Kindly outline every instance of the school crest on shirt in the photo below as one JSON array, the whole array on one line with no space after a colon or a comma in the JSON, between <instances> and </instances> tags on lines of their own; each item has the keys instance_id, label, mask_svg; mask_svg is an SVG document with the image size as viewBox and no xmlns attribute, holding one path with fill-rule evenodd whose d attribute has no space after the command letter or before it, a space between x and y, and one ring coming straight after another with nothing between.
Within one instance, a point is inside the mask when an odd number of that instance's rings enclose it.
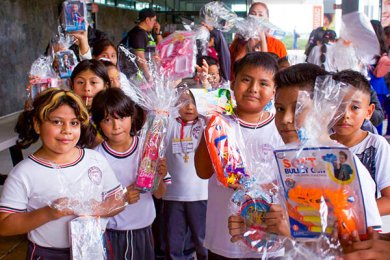
<instances>
[{"instance_id":1,"label":"school crest on shirt","mask_svg":"<svg viewBox=\"0 0 390 260\"><path fill-rule=\"evenodd\" d=\"M88 175L90 180L96 185L100 185L102 178L102 172L99 167L93 166L88 169Z\"/></svg>"},{"instance_id":2,"label":"school crest on shirt","mask_svg":"<svg viewBox=\"0 0 390 260\"><path fill-rule=\"evenodd\" d=\"M194 127L192 131L192 135L194 138L195 139L200 139L198 138L201 132L202 127L201 126L197 126L195 127Z\"/></svg>"}]
</instances>

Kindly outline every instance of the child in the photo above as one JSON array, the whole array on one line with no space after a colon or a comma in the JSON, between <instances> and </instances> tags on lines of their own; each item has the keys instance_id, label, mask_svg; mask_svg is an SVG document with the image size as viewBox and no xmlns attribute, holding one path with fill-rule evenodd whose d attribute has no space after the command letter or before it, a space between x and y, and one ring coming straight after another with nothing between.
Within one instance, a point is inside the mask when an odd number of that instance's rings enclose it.
<instances>
[{"instance_id":1,"label":"child","mask_svg":"<svg viewBox=\"0 0 390 260\"><path fill-rule=\"evenodd\" d=\"M121 90L117 88L112 88L101 91L97 94L92 105L92 117L99 130L106 140L95 149L104 156L112 167L117 177L122 185L127 187L128 192L127 197L129 205L119 214L109 220L105 237L109 259L154 259L154 251L151 225L156 215L151 192L141 193L136 188L134 184L136 179L139 160L142 148L135 130L131 125L137 116L133 101ZM153 194L160 199L165 190L165 183L161 182L158 188ZM161 160L158 167L158 171L160 175L166 175L166 169L165 160Z\"/></svg>"},{"instance_id":2,"label":"child","mask_svg":"<svg viewBox=\"0 0 390 260\"><path fill-rule=\"evenodd\" d=\"M77 65L73 71L71 77L71 89L81 98L88 109L91 107L92 101L95 95L100 91L111 86L110 83L110 79L108 76L106 67L99 61L95 60L84 60Z\"/></svg>"},{"instance_id":3,"label":"child","mask_svg":"<svg viewBox=\"0 0 390 260\"><path fill-rule=\"evenodd\" d=\"M61 197L59 190L69 187L78 192L82 192L80 184L88 182L91 186L103 185L102 195L115 194L121 187L110 167L105 159L95 151L87 149L81 149L76 146L80 136L81 129L88 124L89 116L87 111L78 97L69 91L52 88L38 95L33 102L33 109L22 113L15 128L19 135L18 143L25 149L40 138L42 145L36 152L18 164L10 173L5 183L0 202L0 235L7 236L28 233L28 246L27 259L70 259L70 241L68 227L69 222L76 217L71 209L59 210L54 207L49 207L48 203L52 201L54 205L69 202L69 198ZM91 171L95 176L91 179ZM100 183L96 183L98 178Z\"/></svg>"},{"instance_id":4,"label":"child","mask_svg":"<svg viewBox=\"0 0 390 260\"><path fill-rule=\"evenodd\" d=\"M317 76L324 76L328 73L316 65L312 64L297 64L281 71L275 75L276 92L275 97L275 106L276 110L275 121L276 126L285 144L296 143L300 143L295 125L295 112L297 101L299 91L306 91L313 92L315 81ZM361 164L359 160L355 160L360 180L365 208L366 214L367 225L377 229L381 229L381 221L378 209L375 202L375 198L373 192L375 189L375 185L365 167ZM245 231L242 221L236 217L230 217L229 222L229 230L233 240L237 240Z\"/></svg>"},{"instance_id":5,"label":"child","mask_svg":"<svg viewBox=\"0 0 390 260\"><path fill-rule=\"evenodd\" d=\"M121 78L119 69L109 60L105 58L100 58L99 60L104 64L107 69L107 72L110 79L111 87L121 88Z\"/></svg>"},{"instance_id":6,"label":"child","mask_svg":"<svg viewBox=\"0 0 390 260\"><path fill-rule=\"evenodd\" d=\"M181 88L179 117L170 120L168 134L168 148L166 153L168 170L172 178L172 184L167 187L167 191L163 198L164 202L164 215L166 223L167 247L168 259L182 259L185 255L183 251L185 247L187 228L192 232L192 240L196 248L197 259L207 259L207 250L203 245L205 234L205 229L207 202L207 189L208 181L200 179L196 174L194 163L194 152L199 143L204 126L204 119L198 116L194 97L188 88Z\"/></svg>"},{"instance_id":7,"label":"child","mask_svg":"<svg viewBox=\"0 0 390 260\"><path fill-rule=\"evenodd\" d=\"M220 68L218 62L218 61L211 57L205 56L204 55L201 59L201 64L196 65L197 74L201 84L205 88L209 90L212 90L217 89L221 86L222 82L222 79L220 75Z\"/></svg>"},{"instance_id":8,"label":"child","mask_svg":"<svg viewBox=\"0 0 390 260\"><path fill-rule=\"evenodd\" d=\"M244 144L252 144L256 143L259 147L276 147L282 145L280 137L276 130L274 122L274 115L263 110L273 97L275 90L273 78L278 69L275 59L268 53L257 52L247 54L244 58L236 62L234 66L235 80L231 85L236 99L237 105L234 116L227 118L237 134L241 130ZM234 189L228 188L219 183L213 171L213 167L209 156L204 137L204 135L195 154L195 165L198 176L204 179L209 179L208 196L208 205L206 217L206 230L205 245L209 250L209 259L240 258L255 258L260 256L256 253L239 245L231 243L227 227L228 223L228 218L231 214L228 206L230 202ZM267 231L285 235L289 235L288 225L283 217L284 213L279 205L275 204L271 206L271 211L266 217L269 224ZM276 252L275 257L279 256L284 252Z\"/></svg>"},{"instance_id":9,"label":"child","mask_svg":"<svg viewBox=\"0 0 390 260\"><path fill-rule=\"evenodd\" d=\"M335 132L332 136L333 139L348 147L360 160L367 168L376 185L376 194L379 211L381 215L386 215L390 214L390 176L389 172L390 166L390 146L384 137L362 130L361 127L365 119L369 120L376 106L370 103L370 85L364 76L357 72L349 70L339 72L334 75L334 79L350 85L351 89L344 99L347 103L344 116L339 120L333 128Z\"/></svg>"},{"instance_id":10,"label":"child","mask_svg":"<svg viewBox=\"0 0 390 260\"><path fill-rule=\"evenodd\" d=\"M109 59L115 66L117 65L118 57L117 50L115 44L110 41L111 40L106 39L102 39L94 44L93 47L92 55L93 59L94 59L98 60L102 58Z\"/></svg>"}]
</instances>

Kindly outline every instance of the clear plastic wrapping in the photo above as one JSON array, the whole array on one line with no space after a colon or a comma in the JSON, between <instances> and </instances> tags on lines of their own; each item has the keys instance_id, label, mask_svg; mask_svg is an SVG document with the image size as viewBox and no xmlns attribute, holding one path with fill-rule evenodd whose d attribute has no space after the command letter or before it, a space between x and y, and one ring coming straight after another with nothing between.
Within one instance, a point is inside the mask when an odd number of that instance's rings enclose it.
<instances>
[{"instance_id":1,"label":"clear plastic wrapping","mask_svg":"<svg viewBox=\"0 0 390 260\"><path fill-rule=\"evenodd\" d=\"M205 131L205 139L206 143L216 176L220 183L227 187L233 187L239 185L243 185L243 183L249 175L246 171L245 165L242 154L240 151L238 142L239 140L228 121L220 115L213 115L210 119Z\"/></svg>"},{"instance_id":2,"label":"clear plastic wrapping","mask_svg":"<svg viewBox=\"0 0 390 260\"><path fill-rule=\"evenodd\" d=\"M58 65L57 70L60 77L61 78L70 78L73 70L76 66L78 64L77 59L73 51L71 50L65 50L57 52L56 51L55 58Z\"/></svg>"},{"instance_id":3,"label":"clear plastic wrapping","mask_svg":"<svg viewBox=\"0 0 390 260\"><path fill-rule=\"evenodd\" d=\"M86 24L87 10L86 5L84 1L64 1L62 7L61 19L62 23L62 27L63 27L65 32L84 31L88 30L87 29L87 22Z\"/></svg>"},{"instance_id":4,"label":"clear plastic wrapping","mask_svg":"<svg viewBox=\"0 0 390 260\"><path fill-rule=\"evenodd\" d=\"M167 131L168 117L173 111L177 110L176 106L178 98L178 94L176 88L177 82L169 77L160 64L153 61L146 61L151 78L147 80L139 70L136 64L136 58L127 50L124 47L120 46L121 51L124 55L124 63L134 66L138 71L134 76L130 78L130 83L133 87L138 99L138 103L147 113L145 124L140 134L141 142L143 144L136 182L136 187L141 190L152 192L157 189L161 178L157 171L158 167L158 159L164 156L166 147L165 138Z\"/></svg>"},{"instance_id":5,"label":"clear plastic wrapping","mask_svg":"<svg viewBox=\"0 0 390 260\"><path fill-rule=\"evenodd\" d=\"M203 6L200 11L200 16L206 24L207 24L223 32L227 32L231 30L236 22L237 16L227 5L220 1L212 1Z\"/></svg>"},{"instance_id":6,"label":"clear plastic wrapping","mask_svg":"<svg viewBox=\"0 0 390 260\"><path fill-rule=\"evenodd\" d=\"M102 238L105 228L102 224L100 218L96 217L85 216L76 218L70 221L70 229L69 227L71 242L72 240L71 251L73 260L102 260L107 259L103 245L103 240Z\"/></svg>"},{"instance_id":7,"label":"clear plastic wrapping","mask_svg":"<svg viewBox=\"0 0 390 260\"><path fill-rule=\"evenodd\" d=\"M28 94L27 98L29 102L33 100L39 93L49 88L57 87L57 78L55 73L52 67L53 59L49 56L41 56L34 61L31 67L29 75L30 79L28 90Z\"/></svg>"},{"instance_id":8,"label":"clear plastic wrapping","mask_svg":"<svg viewBox=\"0 0 390 260\"><path fill-rule=\"evenodd\" d=\"M197 108L198 113L204 115L208 115L218 113L229 115L233 114L232 94L230 90L226 88L222 88L210 91L203 89L194 88L190 90L194 96Z\"/></svg>"},{"instance_id":9,"label":"clear plastic wrapping","mask_svg":"<svg viewBox=\"0 0 390 260\"><path fill-rule=\"evenodd\" d=\"M286 34L285 32L273 24L269 22L267 18L250 15L248 17L244 19L245 18L240 18L236 20L235 27L236 31L246 40L253 39L260 39L260 33L266 33L271 36L275 38L282 39Z\"/></svg>"},{"instance_id":10,"label":"clear plastic wrapping","mask_svg":"<svg viewBox=\"0 0 390 260\"><path fill-rule=\"evenodd\" d=\"M358 172L353 155L347 148L337 144L330 139L329 130L340 117L344 111L343 99L349 88L344 84L333 81L331 76L317 78L313 94L301 90L298 96L295 119L296 127L301 143L297 144L292 144L274 151L275 157L278 165L280 182L282 186L289 217L292 238L299 241L314 241L314 243L323 242L316 253L324 257L331 256L328 254L340 254L340 248L337 242L330 239L335 223L337 224L339 236L350 235L356 229L360 235L364 235L366 230L365 210ZM295 251L291 251L292 256Z\"/></svg>"},{"instance_id":11,"label":"clear plastic wrapping","mask_svg":"<svg viewBox=\"0 0 390 260\"><path fill-rule=\"evenodd\" d=\"M194 32L180 31L176 31L158 43L157 48L161 61L162 73L163 71L164 75L172 79L180 79L190 77L192 77L195 71L196 59L196 42L195 38L196 36Z\"/></svg>"}]
</instances>

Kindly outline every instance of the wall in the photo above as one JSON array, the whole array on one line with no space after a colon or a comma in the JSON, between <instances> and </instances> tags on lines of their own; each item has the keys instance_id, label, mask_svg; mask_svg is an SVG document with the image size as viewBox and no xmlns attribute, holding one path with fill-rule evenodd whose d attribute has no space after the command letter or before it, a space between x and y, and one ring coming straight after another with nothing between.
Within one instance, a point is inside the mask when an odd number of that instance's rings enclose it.
<instances>
[{"instance_id":1,"label":"wall","mask_svg":"<svg viewBox=\"0 0 390 260\"><path fill-rule=\"evenodd\" d=\"M57 20L58 14L58 6L64 1L58 0L0 0L0 97L0 117L23 109L23 106L26 95L25 88L27 84L28 75L32 62L42 54L43 54L50 39L56 33L58 24ZM138 17L137 12L123 9L119 9L105 6L99 6L97 23L98 29L106 32L116 44L122 39L122 34L130 30L134 25L134 20Z\"/></svg>"},{"instance_id":2,"label":"wall","mask_svg":"<svg viewBox=\"0 0 390 260\"><path fill-rule=\"evenodd\" d=\"M6 115L22 109L26 94L25 89L29 70L32 63L45 49L51 36L56 29L57 23L58 4L62 2L57 0L2 0L0 3L0 97L0 116Z\"/></svg>"}]
</instances>

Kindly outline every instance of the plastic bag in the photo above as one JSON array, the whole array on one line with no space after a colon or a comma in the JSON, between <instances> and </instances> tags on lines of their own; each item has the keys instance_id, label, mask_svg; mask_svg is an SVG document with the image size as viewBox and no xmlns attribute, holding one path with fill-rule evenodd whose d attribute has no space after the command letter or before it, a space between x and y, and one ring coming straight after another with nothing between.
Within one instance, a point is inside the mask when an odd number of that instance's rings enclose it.
<instances>
[{"instance_id":1,"label":"plastic bag","mask_svg":"<svg viewBox=\"0 0 390 260\"><path fill-rule=\"evenodd\" d=\"M360 61L364 64L373 64L376 56L381 55L379 43L377 37L368 17L365 14L357 12L353 12L342 16L342 27L340 31L340 38L341 38L351 43L355 50L357 56Z\"/></svg>"},{"instance_id":2,"label":"plastic bag","mask_svg":"<svg viewBox=\"0 0 390 260\"><path fill-rule=\"evenodd\" d=\"M88 30L87 29L86 20L87 14L87 10L85 2L81 1L64 1L62 7L62 11L61 16L62 26L65 32L84 31Z\"/></svg>"},{"instance_id":3,"label":"plastic bag","mask_svg":"<svg viewBox=\"0 0 390 260\"><path fill-rule=\"evenodd\" d=\"M239 148L238 142L239 140L236 136L234 131L228 121L220 115L213 115L210 119L205 131L205 140L214 169L217 178L224 186L229 187L243 184L247 177L249 177L248 173L246 172L245 163Z\"/></svg>"},{"instance_id":4,"label":"plastic bag","mask_svg":"<svg viewBox=\"0 0 390 260\"><path fill-rule=\"evenodd\" d=\"M138 57L127 49L122 44L118 46L118 65L121 72L126 75L126 76L129 80L134 81L138 78L142 78L142 73L139 68L137 63Z\"/></svg>"},{"instance_id":5,"label":"plastic bag","mask_svg":"<svg viewBox=\"0 0 390 260\"><path fill-rule=\"evenodd\" d=\"M31 67L29 75L30 79L29 85L27 89L28 91L27 99L30 104L32 104L32 100L41 92L49 88L53 88L57 87L57 78L55 72L53 71L52 64L53 61L51 57L47 56L41 56L34 61Z\"/></svg>"},{"instance_id":6,"label":"plastic bag","mask_svg":"<svg viewBox=\"0 0 390 260\"><path fill-rule=\"evenodd\" d=\"M223 88L218 89L209 91L205 89L192 88L191 91L195 98L198 113L203 115L207 115L212 114L217 112L223 114L229 115L233 114L233 110L232 97L231 91L229 89Z\"/></svg>"},{"instance_id":7,"label":"plastic bag","mask_svg":"<svg viewBox=\"0 0 390 260\"><path fill-rule=\"evenodd\" d=\"M207 24L223 32L229 32L233 27L237 18L237 14L230 10L230 9L227 5L222 2L218 1L214 1L206 4L200 10L200 16L206 24Z\"/></svg>"},{"instance_id":8,"label":"plastic bag","mask_svg":"<svg viewBox=\"0 0 390 260\"><path fill-rule=\"evenodd\" d=\"M310 240L317 241L322 237L329 237L333 230L334 223L338 222L338 235L350 235L353 230L357 230L360 235L365 235L366 228L365 211L359 177L353 155L347 148L337 144L330 139L329 130L345 111L343 99L348 89L345 84L333 81L331 76L317 78L313 94L303 91L299 93L297 103L295 121L301 143L287 146L274 151L279 170L279 177L286 201L290 223L290 229L293 239L305 241ZM323 252L337 252L337 245L331 243L325 244L319 249Z\"/></svg>"},{"instance_id":9,"label":"plastic bag","mask_svg":"<svg viewBox=\"0 0 390 260\"><path fill-rule=\"evenodd\" d=\"M138 103L143 109L147 111L147 115L145 124L140 134L141 142L143 145L141 154L136 183L136 187L141 190L153 192L158 186L161 178L157 171L158 163L158 159L164 156L166 148L165 137L167 132L168 116L177 109L176 106L178 98L177 90L175 88L177 82L171 79L164 74L162 67L151 61L147 62L151 79L146 79L142 73L137 73L136 76L130 79L130 83L137 94L138 98ZM130 54L127 61L129 64L136 61ZM123 49L123 53L129 54L129 51Z\"/></svg>"},{"instance_id":10,"label":"plastic bag","mask_svg":"<svg viewBox=\"0 0 390 260\"><path fill-rule=\"evenodd\" d=\"M192 77L195 71L196 59L196 49L195 32L177 31L162 40L157 46L157 50L161 59L161 63L162 71L166 77L168 77L173 80L178 79L189 77Z\"/></svg>"},{"instance_id":11,"label":"plastic bag","mask_svg":"<svg viewBox=\"0 0 390 260\"><path fill-rule=\"evenodd\" d=\"M103 243L103 238L102 238L105 228L98 217L92 217L89 216L85 217L79 217L74 219L70 221L70 237L72 242L71 246L72 260L102 260L106 259L105 254Z\"/></svg>"},{"instance_id":12,"label":"plastic bag","mask_svg":"<svg viewBox=\"0 0 390 260\"><path fill-rule=\"evenodd\" d=\"M254 16L249 14L245 19L241 18L237 19L235 24L235 28L240 35L247 41L250 39L260 39L260 33L264 32L271 36L275 38L282 39L286 34L285 32L276 26L269 22L268 18Z\"/></svg>"}]
</instances>

